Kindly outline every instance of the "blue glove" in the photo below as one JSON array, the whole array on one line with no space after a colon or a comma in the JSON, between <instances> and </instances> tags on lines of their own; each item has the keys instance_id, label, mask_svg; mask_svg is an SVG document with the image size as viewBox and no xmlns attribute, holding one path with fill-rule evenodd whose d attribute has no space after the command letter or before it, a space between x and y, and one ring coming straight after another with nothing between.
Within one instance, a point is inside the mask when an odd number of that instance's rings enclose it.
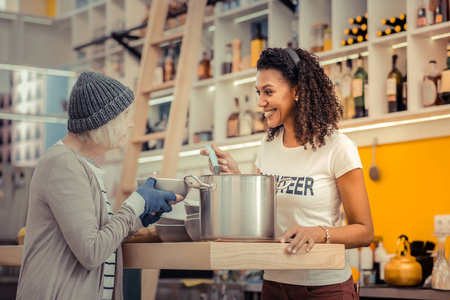
<instances>
[{"instance_id":1,"label":"blue glove","mask_svg":"<svg viewBox=\"0 0 450 300\"><path fill-rule=\"evenodd\" d=\"M146 182L135 191L144 198L145 202L144 213L140 217L142 223L145 227L159 220L163 212L168 212L172 211L172 207L168 203L167 201L176 201L176 195L172 192L161 191L154 188L155 182L156 184L156 179L152 178L148 178ZM156 215L151 215L151 213L156 213Z\"/></svg>"}]
</instances>

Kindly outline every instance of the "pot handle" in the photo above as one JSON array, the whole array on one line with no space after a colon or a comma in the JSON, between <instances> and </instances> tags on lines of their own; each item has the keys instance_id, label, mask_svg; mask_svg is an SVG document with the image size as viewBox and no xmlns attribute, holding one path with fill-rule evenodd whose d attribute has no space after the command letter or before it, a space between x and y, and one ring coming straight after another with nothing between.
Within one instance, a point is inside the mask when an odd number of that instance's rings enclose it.
<instances>
[{"instance_id":1,"label":"pot handle","mask_svg":"<svg viewBox=\"0 0 450 300\"><path fill-rule=\"evenodd\" d=\"M216 189L216 185L214 182L210 184L207 184L203 182L196 176L191 174L188 174L184 176L184 180L187 185L192 188L201 189L205 189L214 190ZM186 179L190 178L194 179L197 183L197 184L192 183L192 182Z\"/></svg>"},{"instance_id":2,"label":"pot handle","mask_svg":"<svg viewBox=\"0 0 450 300\"><path fill-rule=\"evenodd\" d=\"M285 178L281 180L277 183L276 190L277 191L286 189L293 181L292 178Z\"/></svg>"}]
</instances>

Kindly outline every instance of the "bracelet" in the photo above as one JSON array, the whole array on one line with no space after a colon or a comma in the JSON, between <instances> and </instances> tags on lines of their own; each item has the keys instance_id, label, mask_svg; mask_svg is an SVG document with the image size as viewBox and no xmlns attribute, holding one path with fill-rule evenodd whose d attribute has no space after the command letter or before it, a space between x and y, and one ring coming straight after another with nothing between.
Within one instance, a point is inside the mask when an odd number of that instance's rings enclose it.
<instances>
[{"instance_id":1,"label":"bracelet","mask_svg":"<svg viewBox=\"0 0 450 300\"><path fill-rule=\"evenodd\" d=\"M326 244L330 244L330 237L328 229L327 230L324 226L320 225L318 226L323 229L326 235L326 240L325 242Z\"/></svg>"}]
</instances>

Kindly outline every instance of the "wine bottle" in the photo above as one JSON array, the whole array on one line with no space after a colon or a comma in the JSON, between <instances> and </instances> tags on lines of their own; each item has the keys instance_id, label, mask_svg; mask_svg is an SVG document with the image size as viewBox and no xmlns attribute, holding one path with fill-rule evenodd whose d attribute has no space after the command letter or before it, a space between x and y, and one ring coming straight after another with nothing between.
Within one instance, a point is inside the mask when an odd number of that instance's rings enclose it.
<instances>
[{"instance_id":1,"label":"wine bottle","mask_svg":"<svg viewBox=\"0 0 450 300\"><path fill-rule=\"evenodd\" d=\"M367 18L364 16L358 16L355 18L350 18L349 20L349 24L366 24L367 22Z\"/></svg>"},{"instance_id":2,"label":"wine bottle","mask_svg":"<svg viewBox=\"0 0 450 300\"><path fill-rule=\"evenodd\" d=\"M352 73L352 61L351 59L347 59L345 72L342 78L342 87L341 91L344 104L344 119L351 119L354 117L355 113L355 105L354 100L352 94L352 82L353 78Z\"/></svg>"},{"instance_id":3,"label":"wine bottle","mask_svg":"<svg viewBox=\"0 0 450 300\"><path fill-rule=\"evenodd\" d=\"M402 14L398 17L394 17L394 16L388 19L382 19L381 22L382 25L387 25L395 27L395 26L399 25L401 26L406 23L406 15L404 14Z\"/></svg>"},{"instance_id":4,"label":"wine bottle","mask_svg":"<svg viewBox=\"0 0 450 300\"><path fill-rule=\"evenodd\" d=\"M377 34L379 37L389 35L392 33L392 29L391 28L387 28L387 29L383 31L379 30L377 33Z\"/></svg>"},{"instance_id":5,"label":"wine bottle","mask_svg":"<svg viewBox=\"0 0 450 300\"><path fill-rule=\"evenodd\" d=\"M233 100L235 101L234 106L235 104L234 110L230 115L227 121L227 136L228 138L240 136L239 127L239 101L237 97Z\"/></svg>"},{"instance_id":6,"label":"wine bottle","mask_svg":"<svg viewBox=\"0 0 450 300\"><path fill-rule=\"evenodd\" d=\"M360 55L357 60L357 66L358 68L353 77L352 82L352 96L354 100L355 112L354 118L359 118L365 116L365 85L368 81L368 75L364 68L363 64L363 60Z\"/></svg>"},{"instance_id":7,"label":"wine bottle","mask_svg":"<svg viewBox=\"0 0 450 300\"><path fill-rule=\"evenodd\" d=\"M424 76L422 84L422 88L423 94L422 96L423 104L426 107L434 105L440 105L441 103L440 99L438 96L438 92L440 89L440 83L441 75L437 72L436 67L436 60L430 60L429 63L428 74Z\"/></svg>"},{"instance_id":8,"label":"wine bottle","mask_svg":"<svg viewBox=\"0 0 450 300\"><path fill-rule=\"evenodd\" d=\"M337 66L336 68L337 70L335 74L333 79L334 85L334 91L337 98L340 103L341 103L342 107L344 107L344 103L342 95L342 83L343 77L342 62L338 61L340 62L337 62ZM345 117L345 110L343 111L344 115L344 119Z\"/></svg>"},{"instance_id":9,"label":"wine bottle","mask_svg":"<svg viewBox=\"0 0 450 300\"><path fill-rule=\"evenodd\" d=\"M439 0L437 6L436 5L435 18L435 23L440 23L448 21L448 0Z\"/></svg>"},{"instance_id":10,"label":"wine bottle","mask_svg":"<svg viewBox=\"0 0 450 300\"><path fill-rule=\"evenodd\" d=\"M448 43L447 46L447 68L442 71L441 74L441 84L439 92L439 99L440 97L442 103L445 104L449 104L450 102L450 43Z\"/></svg>"},{"instance_id":11,"label":"wine bottle","mask_svg":"<svg viewBox=\"0 0 450 300\"><path fill-rule=\"evenodd\" d=\"M401 110L402 96L402 91L403 87L402 82L402 76L401 72L397 69L396 65L398 57L394 48L392 58L392 69L388 75L386 83L386 89L388 105L388 113L395 112Z\"/></svg>"},{"instance_id":12,"label":"wine bottle","mask_svg":"<svg viewBox=\"0 0 450 300\"><path fill-rule=\"evenodd\" d=\"M367 30L363 30L362 28L353 27L355 28L352 28L352 34L356 36L361 35L363 35L367 33Z\"/></svg>"},{"instance_id":13,"label":"wine bottle","mask_svg":"<svg viewBox=\"0 0 450 300\"><path fill-rule=\"evenodd\" d=\"M266 38L262 35L261 30L261 24L257 22L256 27L256 32L254 36L252 37L251 46L251 67L256 67L257 63L258 59L259 61L260 54L265 47L265 43Z\"/></svg>"},{"instance_id":14,"label":"wine bottle","mask_svg":"<svg viewBox=\"0 0 450 300\"><path fill-rule=\"evenodd\" d=\"M403 80L402 86L403 84L402 97L402 110L407 110L407 73L405 69L405 74L402 80Z\"/></svg>"},{"instance_id":15,"label":"wine bottle","mask_svg":"<svg viewBox=\"0 0 450 300\"><path fill-rule=\"evenodd\" d=\"M360 42L359 43L367 40L367 34L363 35L361 35L357 36L356 40L358 41L356 42Z\"/></svg>"}]
</instances>

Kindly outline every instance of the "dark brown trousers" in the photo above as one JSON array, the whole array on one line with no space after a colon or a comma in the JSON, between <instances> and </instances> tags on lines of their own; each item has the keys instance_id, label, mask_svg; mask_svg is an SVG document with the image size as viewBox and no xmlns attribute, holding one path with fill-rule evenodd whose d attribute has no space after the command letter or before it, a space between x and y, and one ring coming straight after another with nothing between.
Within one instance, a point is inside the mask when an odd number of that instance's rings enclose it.
<instances>
[{"instance_id":1,"label":"dark brown trousers","mask_svg":"<svg viewBox=\"0 0 450 300\"><path fill-rule=\"evenodd\" d=\"M348 300L359 299L359 292L357 292L352 278L351 276L348 280L342 283L320 286L306 286L287 284L264 280L263 279L262 296L261 300L306 300L310 299L343 300Z\"/></svg>"}]
</instances>

